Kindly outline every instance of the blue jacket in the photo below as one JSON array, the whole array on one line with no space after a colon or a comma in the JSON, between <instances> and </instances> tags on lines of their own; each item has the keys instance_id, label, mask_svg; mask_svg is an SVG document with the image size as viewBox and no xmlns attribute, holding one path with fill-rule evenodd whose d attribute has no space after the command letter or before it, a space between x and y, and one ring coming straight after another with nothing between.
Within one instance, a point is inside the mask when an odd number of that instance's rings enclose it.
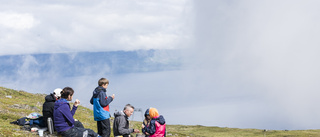
<instances>
[{"instance_id":1,"label":"blue jacket","mask_svg":"<svg viewBox=\"0 0 320 137\"><path fill-rule=\"evenodd\" d=\"M91 99L90 98L90 103L93 104L94 120L96 121L100 121L111 118L110 117L109 109L109 105L113 100L113 98L111 96L107 97L106 93L106 89L100 86L93 91L93 95Z\"/></svg>"},{"instance_id":2,"label":"blue jacket","mask_svg":"<svg viewBox=\"0 0 320 137\"><path fill-rule=\"evenodd\" d=\"M55 122L54 123L55 128L58 133L65 131L66 131L71 128L74 127L74 121L75 123L73 116L75 113L77 109L76 105L75 107L74 105L71 111L70 110L70 106L67 100L63 98L61 99L56 101L54 106L54 110L53 117Z\"/></svg>"}]
</instances>

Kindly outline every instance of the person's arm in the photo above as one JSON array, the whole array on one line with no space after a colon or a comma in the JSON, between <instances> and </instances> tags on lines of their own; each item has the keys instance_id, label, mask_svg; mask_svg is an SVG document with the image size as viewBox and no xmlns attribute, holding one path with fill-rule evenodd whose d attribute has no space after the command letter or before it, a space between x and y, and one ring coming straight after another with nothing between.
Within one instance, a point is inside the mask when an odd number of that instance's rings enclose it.
<instances>
[{"instance_id":1,"label":"person's arm","mask_svg":"<svg viewBox=\"0 0 320 137\"><path fill-rule=\"evenodd\" d=\"M109 95L106 99L106 103L107 105L106 106L110 104L113 100L114 99L110 96Z\"/></svg>"},{"instance_id":2,"label":"person's arm","mask_svg":"<svg viewBox=\"0 0 320 137\"><path fill-rule=\"evenodd\" d=\"M146 132L144 128L142 128L142 133L146 134Z\"/></svg>"},{"instance_id":3,"label":"person's arm","mask_svg":"<svg viewBox=\"0 0 320 137\"><path fill-rule=\"evenodd\" d=\"M93 106L93 95L90 100L90 102Z\"/></svg>"},{"instance_id":4,"label":"person's arm","mask_svg":"<svg viewBox=\"0 0 320 137\"><path fill-rule=\"evenodd\" d=\"M144 128L147 127L148 122L145 118L142 125L142 133L146 134L146 132Z\"/></svg>"},{"instance_id":5,"label":"person's arm","mask_svg":"<svg viewBox=\"0 0 320 137\"><path fill-rule=\"evenodd\" d=\"M99 101L100 99L100 104L103 108L104 107L110 104L113 100L113 98L111 96L107 97L105 92L100 92Z\"/></svg>"},{"instance_id":6,"label":"person's arm","mask_svg":"<svg viewBox=\"0 0 320 137\"><path fill-rule=\"evenodd\" d=\"M144 134L149 136L150 135L147 131L146 133L145 127L146 129L147 127L143 125L142 132Z\"/></svg>"},{"instance_id":7,"label":"person's arm","mask_svg":"<svg viewBox=\"0 0 320 137\"><path fill-rule=\"evenodd\" d=\"M73 106L72 110L70 111L72 115L73 117L77 109L77 106Z\"/></svg>"},{"instance_id":8,"label":"person's arm","mask_svg":"<svg viewBox=\"0 0 320 137\"><path fill-rule=\"evenodd\" d=\"M77 98L73 105L73 107L71 111L72 116L74 116L75 113L79 104L80 104L80 102Z\"/></svg>"},{"instance_id":9,"label":"person's arm","mask_svg":"<svg viewBox=\"0 0 320 137\"><path fill-rule=\"evenodd\" d=\"M144 127L144 131L150 134L150 135L154 134L156 130L155 121L151 121L149 126L148 127L146 126Z\"/></svg>"},{"instance_id":10,"label":"person's arm","mask_svg":"<svg viewBox=\"0 0 320 137\"><path fill-rule=\"evenodd\" d=\"M50 108L50 116L45 116L47 117L51 117L53 119L54 106Z\"/></svg>"},{"instance_id":11,"label":"person's arm","mask_svg":"<svg viewBox=\"0 0 320 137\"><path fill-rule=\"evenodd\" d=\"M62 105L64 106L60 106L59 111L64 115L67 120L67 121L69 124L70 126L70 124L73 125L75 121L74 120L73 116L75 112L75 110L78 108L73 107L72 111L70 111L70 107L67 105Z\"/></svg>"},{"instance_id":12,"label":"person's arm","mask_svg":"<svg viewBox=\"0 0 320 137\"><path fill-rule=\"evenodd\" d=\"M125 127L126 123L126 119L123 117L121 118L119 118L118 121L119 125L118 123L118 132L122 135L129 134L135 131L133 130L135 129L126 129Z\"/></svg>"}]
</instances>

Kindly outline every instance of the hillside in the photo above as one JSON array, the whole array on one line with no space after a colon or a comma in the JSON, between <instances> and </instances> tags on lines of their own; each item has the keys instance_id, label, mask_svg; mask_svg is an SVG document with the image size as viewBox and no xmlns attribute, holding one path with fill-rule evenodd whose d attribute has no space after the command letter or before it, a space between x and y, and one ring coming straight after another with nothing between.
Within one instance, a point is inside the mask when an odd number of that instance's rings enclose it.
<instances>
[{"instance_id":1,"label":"hillside","mask_svg":"<svg viewBox=\"0 0 320 137\"><path fill-rule=\"evenodd\" d=\"M22 126L15 125L10 123L33 112L37 112L42 114L42 105L44 101L45 94L33 94L23 91L18 91L2 87L0 87L0 137L31 137L38 136L37 133L28 131L22 129ZM167 125L167 136L196 137L249 137L301 137L315 137L320 136L320 130L295 130L291 131L273 130L266 131L258 129L244 129L232 128L210 127L202 126L198 125L194 126L176 125ZM92 129L97 132L96 122L93 119L93 113L90 109L80 106L79 107L74 117L82 122L85 127ZM136 128L141 129L141 122L135 121L130 121L130 126ZM55 134L50 136L56 136ZM114 119L112 117L111 121ZM113 137L113 134L110 135Z\"/></svg>"}]
</instances>

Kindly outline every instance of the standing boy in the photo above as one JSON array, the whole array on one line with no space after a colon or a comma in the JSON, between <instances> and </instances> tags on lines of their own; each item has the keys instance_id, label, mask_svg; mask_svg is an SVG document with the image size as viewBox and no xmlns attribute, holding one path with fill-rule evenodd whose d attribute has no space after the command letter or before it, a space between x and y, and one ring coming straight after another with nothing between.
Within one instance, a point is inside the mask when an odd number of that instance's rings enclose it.
<instances>
[{"instance_id":1,"label":"standing boy","mask_svg":"<svg viewBox=\"0 0 320 137\"><path fill-rule=\"evenodd\" d=\"M94 118L95 121L97 121L98 134L103 137L109 137L111 132L110 123L110 119L109 121L110 116L109 109L109 105L113 100L115 96L114 94L111 96L107 97L106 93L107 91L106 90L109 84L109 82L106 78L102 78L98 81L98 85L100 85L93 91L93 95L90 101L91 104L93 104Z\"/></svg>"}]
</instances>

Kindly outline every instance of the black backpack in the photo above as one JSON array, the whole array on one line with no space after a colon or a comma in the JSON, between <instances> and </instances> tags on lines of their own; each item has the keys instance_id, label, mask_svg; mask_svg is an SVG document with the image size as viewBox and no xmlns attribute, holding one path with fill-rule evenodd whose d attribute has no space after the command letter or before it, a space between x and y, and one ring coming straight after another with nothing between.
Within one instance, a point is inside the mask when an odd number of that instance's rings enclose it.
<instances>
[{"instance_id":1,"label":"black backpack","mask_svg":"<svg viewBox=\"0 0 320 137\"><path fill-rule=\"evenodd\" d=\"M27 122L26 119L27 121L27 117L22 117L24 118L17 119L17 121L9 122L12 124L16 124L22 126L23 126L28 123Z\"/></svg>"}]
</instances>

